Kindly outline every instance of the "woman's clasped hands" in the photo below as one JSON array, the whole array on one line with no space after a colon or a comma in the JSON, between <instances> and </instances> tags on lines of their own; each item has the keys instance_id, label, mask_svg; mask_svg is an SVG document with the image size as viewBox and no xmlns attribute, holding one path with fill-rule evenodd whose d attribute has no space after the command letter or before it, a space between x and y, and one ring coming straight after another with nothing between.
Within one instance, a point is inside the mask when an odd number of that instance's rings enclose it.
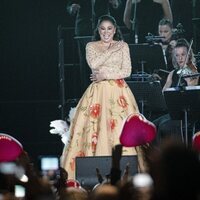
<instances>
[{"instance_id":1,"label":"woman's clasped hands","mask_svg":"<svg viewBox=\"0 0 200 200\"><path fill-rule=\"evenodd\" d=\"M99 82L105 79L105 77L103 73L98 69L94 69L91 75L90 76L90 80L97 83L98 82Z\"/></svg>"},{"instance_id":2,"label":"woman's clasped hands","mask_svg":"<svg viewBox=\"0 0 200 200\"><path fill-rule=\"evenodd\" d=\"M103 71L104 70L98 69L94 69L93 68L92 73L90 76L90 80L96 83L106 79L105 75ZM108 52L113 53L118 51L124 46L124 42L122 41L117 41L113 43L111 43L109 44L107 50Z\"/></svg>"}]
</instances>

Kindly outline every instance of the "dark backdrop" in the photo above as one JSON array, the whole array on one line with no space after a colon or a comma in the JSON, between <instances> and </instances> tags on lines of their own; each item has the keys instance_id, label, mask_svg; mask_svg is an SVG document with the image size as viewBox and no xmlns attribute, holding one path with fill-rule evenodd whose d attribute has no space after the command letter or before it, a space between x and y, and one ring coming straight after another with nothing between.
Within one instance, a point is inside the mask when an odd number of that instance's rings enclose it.
<instances>
[{"instance_id":1,"label":"dark backdrop","mask_svg":"<svg viewBox=\"0 0 200 200\"><path fill-rule=\"evenodd\" d=\"M57 30L59 25L66 28L62 35L64 39L64 62L69 65L65 67L65 100L72 99L71 103L65 105L68 110L71 106L75 106L73 99L79 99L81 95L79 83L80 81L78 52L76 42L73 38L74 34L74 17L69 16L66 11L67 0L1 0L0 3L0 92L0 132L12 135L22 143L26 151L35 159L40 155L49 154L61 154L63 145L58 135L52 135L49 133L50 127L49 128L50 121L61 118L61 110L58 109L60 102L59 73L58 62L58 35ZM123 13L117 14L116 15L120 25L123 23L122 20ZM123 4L125 7L125 0Z\"/></svg>"},{"instance_id":2,"label":"dark backdrop","mask_svg":"<svg viewBox=\"0 0 200 200\"><path fill-rule=\"evenodd\" d=\"M6 133L11 135L18 139L24 146L25 150L35 159L38 155L45 154L61 154L63 146L59 136L49 134L49 125L51 120L60 119L60 110L58 109L60 93L59 88L58 52L57 29L58 25L69 27L69 31L65 31L65 45L67 48L65 52L65 61L72 64L77 56L74 54L76 46L73 49L73 27L74 23L73 18L68 16L66 12L66 0L0 0L0 11L1 15L0 24L0 105L0 132ZM66 90L66 98L76 98L80 96L77 88L77 77L78 71L76 66L72 66L65 69L66 81L65 80Z\"/></svg>"}]
</instances>

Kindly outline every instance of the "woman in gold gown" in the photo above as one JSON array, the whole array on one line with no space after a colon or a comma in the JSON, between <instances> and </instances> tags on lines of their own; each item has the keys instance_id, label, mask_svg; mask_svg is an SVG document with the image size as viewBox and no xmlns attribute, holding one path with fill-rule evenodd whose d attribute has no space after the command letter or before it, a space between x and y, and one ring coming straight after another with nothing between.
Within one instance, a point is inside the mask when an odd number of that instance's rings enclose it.
<instances>
[{"instance_id":1,"label":"woman in gold gown","mask_svg":"<svg viewBox=\"0 0 200 200\"><path fill-rule=\"evenodd\" d=\"M96 156L110 156L112 153L112 149L115 145L120 143L119 138L125 118L131 114L139 114L138 106L132 93L124 79L131 75L131 62L128 44L123 41L115 20L112 16L106 15L100 17L97 26L94 37L94 41L88 43L86 47L86 59L92 71L91 77L90 78L92 82L84 93L77 106L75 114L70 126L70 139L68 145L65 146L61 158L61 166L66 169L69 174L69 178L75 178L75 157ZM143 166L142 152L140 147L127 148L123 147L123 155L138 155L139 165L139 169L142 170Z\"/></svg>"}]
</instances>

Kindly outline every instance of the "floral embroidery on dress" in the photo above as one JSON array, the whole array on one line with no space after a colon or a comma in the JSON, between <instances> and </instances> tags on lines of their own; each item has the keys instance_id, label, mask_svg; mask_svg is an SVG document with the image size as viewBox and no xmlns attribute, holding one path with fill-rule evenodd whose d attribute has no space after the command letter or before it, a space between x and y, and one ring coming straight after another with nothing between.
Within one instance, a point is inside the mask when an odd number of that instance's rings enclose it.
<instances>
[{"instance_id":1,"label":"floral embroidery on dress","mask_svg":"<svg viewBox=\"0 0 200 200\"><path fill-rule=\"evenodd\" d=\"M92 134L92 152L95 153L96 149L96 147L98 139L98 134L96 132Z\"/></svg>"},{"instance_id":2,"label":"floral embroidery on dress","mask_svg":"<svg viewBox=\"0 0 200 200\"><path fill-rule=\"evenodd\" d=\"M97 118L99 117L101 109L101 105L97 103L90 106L90 116L96 119Z\"/></svg>"},{"instance_id":3,"label":"floral embroidery on dress","mask_svg":"<svg viewBox=\"0 0 200 200\"><path fill-rule=\"evenodd\" d=\"M125 84L125 81L122 79L118 79L114 81L117 83L118 87L123 88Z\"/></svg>"},{"instance_id":4,"label":"floral embroidery on dress","mask_svg":"<svg viewBox=\"0 0 200 200\"><path fill-rule=\"evenodd\" d=\"M110 119L109 124L111 131L113 132L116 126L117 122L117 120L115 119Z\"/></svg>"},{"instance_id":5,"label":"floral embroidery on dress","mask_svg":"<svg viewBox=\"0 0 200 200\"><path fill-rule=\"evenodd\" d=\"M127 108L128 104L127 101L123 95L121 95L117 101L120 107L121 106L123 108Z\"/></svg>"}]
</instances>

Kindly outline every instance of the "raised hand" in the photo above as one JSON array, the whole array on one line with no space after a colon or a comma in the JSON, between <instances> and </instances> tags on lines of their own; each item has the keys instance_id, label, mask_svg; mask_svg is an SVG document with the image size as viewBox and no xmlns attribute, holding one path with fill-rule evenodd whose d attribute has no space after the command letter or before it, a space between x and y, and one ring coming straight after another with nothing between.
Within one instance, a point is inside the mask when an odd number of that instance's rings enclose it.
<instances>
[{"instance_id":1,"label":"raised hand","mask_svg":"<svg viewBox=\"0 0 200 200\"><path fill-rule=\"evenodd\" d=\"M120 166L120 162L122 154L122 145L120 144L116 145L115 146L112 150L112 167L118 168L119 170Z\"/></svg>"},{"instance_id":2,"label":"raised hand","mask_svg":"<svg viewBox=\"0 0 200 200\"><path fill-rule=\"evenodd\" d=\"M117 41L119 42L111 43L107 50L113 53L114 52L118 51L119 50L124 46L124 42L122 41Z\"/></svg>"},{"instance_id":3,"label":"raised hand","mask_svg":"<svg viewBox=\"0 0 200 200\"><path fill-rule=\"evenodd\" d=\"M94 69L96 70L93 70L93 72L90 76L90 80L94 82L99 82L105 79L103 72L102 74L98 69Z\"/></svg>"}]
</instances>

